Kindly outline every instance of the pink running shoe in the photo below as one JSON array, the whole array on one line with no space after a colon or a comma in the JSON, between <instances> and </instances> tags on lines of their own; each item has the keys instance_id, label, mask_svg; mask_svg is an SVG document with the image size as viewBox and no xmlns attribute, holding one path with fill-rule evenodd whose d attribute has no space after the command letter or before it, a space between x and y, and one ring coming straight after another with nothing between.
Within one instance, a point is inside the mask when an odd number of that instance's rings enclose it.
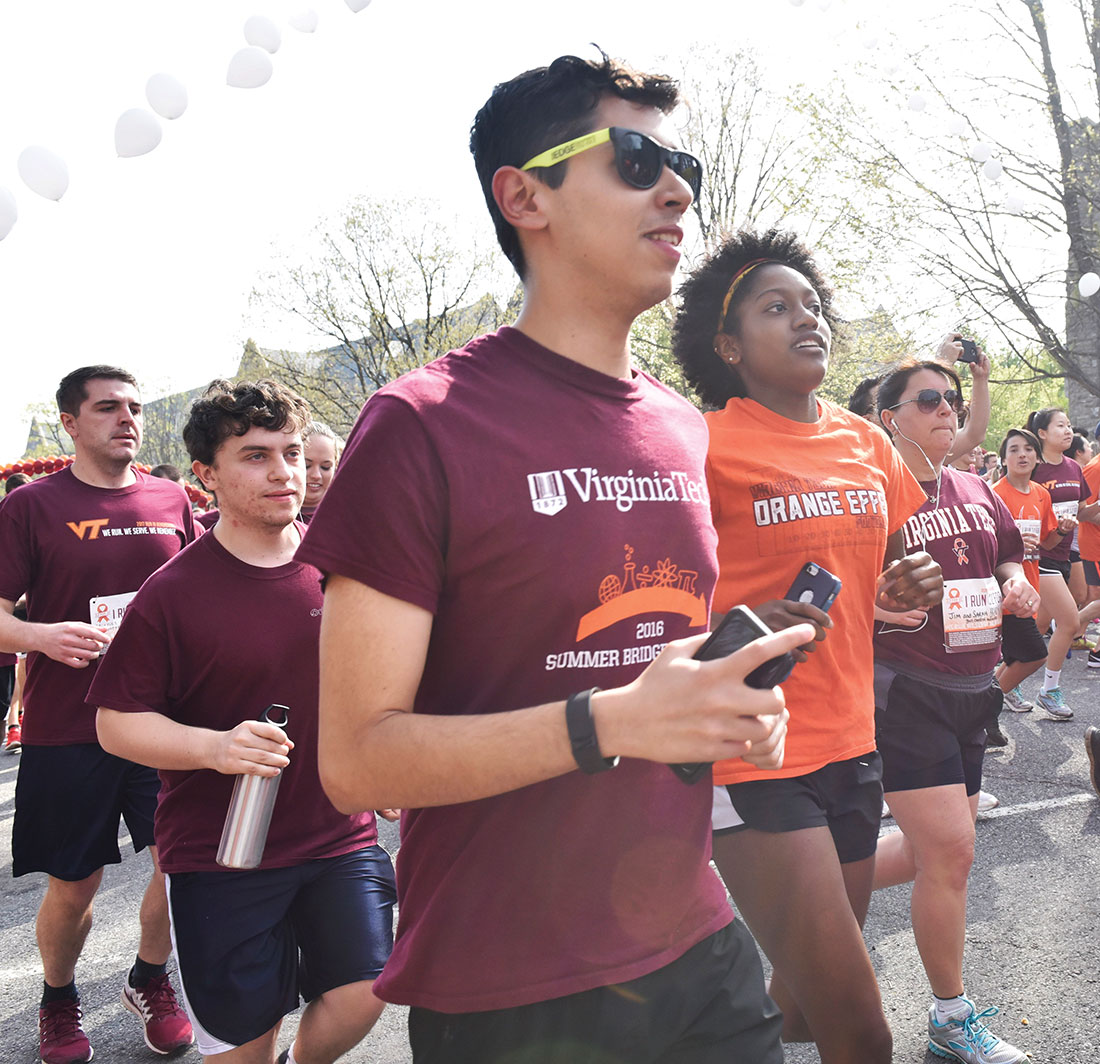
<instances>
[{"instance_id":1,"label":"pink running shoe","mask_svg":"<svg viewBox=\"0 0 1100 1064\"><path fill-rule=\"evenodd\" d=\"M39 1022L40 1058L43 1064L82 1064L92 1059L94 1052L81 1025L82 1012L77 998L67 998L39 1008Z\"/></svg>"},{"instance_id":2,"label":"pink running shoe","mask_svg":"<svg viewBox=\"0 0 1100 1064\"><path fill-rule=\"evenodd\" d=\"M121 995L122 1004L143 1022L145 1044L156 1053L168 1055L192 1044L194 1037L191 1024L185 1012L179 1005L167 974L150 979L142 989L124 985Z\"/></svg>"}]
</instances>

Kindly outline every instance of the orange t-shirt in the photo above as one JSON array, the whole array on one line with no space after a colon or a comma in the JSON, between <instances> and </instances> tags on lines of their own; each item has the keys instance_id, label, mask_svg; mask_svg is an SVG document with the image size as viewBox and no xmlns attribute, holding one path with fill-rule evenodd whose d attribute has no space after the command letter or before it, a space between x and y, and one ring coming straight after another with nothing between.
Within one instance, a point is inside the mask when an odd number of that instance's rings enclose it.
<instances>
[{"instance_id":1,"label":"orange t-shirt","mask_svg":"<svg viewBox=\"0 0 1100 1064\"><path fill-rule=\"evenodd\" d=\"M1079 552L1082 558L1089 561L1100 563L1100 525L1087 521L1081 521L1078 527L1078 542ZM1086 503L1097 502L1100 491L1100 456L1096 456L1084 466L1082 472L1090 490Z\"/></svg>"},{"instance_id":2,"label":"orange t-shirt","mask_svg":"<svg viewBox=\"0 0 1100 1064\"><path fill-rule=\"evenodd\" d=\"M1007 477L1003 477L993 485L993 491L1002 499L1021 532L1025 527L1021 522L1038 521L1040 542L1044 540L1057 528L1058 520L1054 513L1049 491L1038 482L1031 482L1028 494L1021 492L1011 485ZM1028 580L1035 590L1039 591L1039 549L1032 552L1025 552L1023 567Z\"/></svg>"},{"instance_id":3,"label":"orange t-shirt","mask_svg":"<svg viewBox=\"0 0 1100 1064\"><path fill-rule=\"evenodd\" d=\"M788 778L815 771L827 764L864 754L875 748L872 639L874 592L883 563L888 535L896 531L928 498L881 430L829 401L818 399L819 420L812 425L788 420L749 399L732 399L722 411L705 414L710 432L707 467L712 512L719 537L719 575L712 608L721 613L742 602L752 607L784 596L803 564L815 561L841 579L843 586L830 612L834 627L782 686L790 714L783 767L765 775ZM721 784L763 778L763 771L738 758L715 764L714 781Z\"/></svg>"}]
</instances>

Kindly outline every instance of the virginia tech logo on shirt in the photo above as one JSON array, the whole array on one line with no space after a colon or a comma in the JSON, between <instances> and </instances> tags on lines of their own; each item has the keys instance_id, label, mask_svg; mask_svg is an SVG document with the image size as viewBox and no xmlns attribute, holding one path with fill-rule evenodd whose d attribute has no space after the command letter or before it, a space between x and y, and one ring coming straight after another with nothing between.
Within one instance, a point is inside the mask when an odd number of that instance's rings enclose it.
<instances>
[{"instance_id":1,"label":"virginia tech logo on shirt","mask_svg":"<svg viewBox=\"0 0 1100 1064\"><path fill-rule=\"evenodd\" d=\"M169 535L176 536L180 534L180 529L172 522L150 521L138 521L133 526L113 528L108 527L110 518L101 518L74 522L66 522L67 527L81 540L92 540L101 538L121 536L156 535Z\"/></svg>"},{"instance_id":2,"label":"virginia tech logo on shirt","mask_svg":"<svg viewBox=\"0 0 1100 1064\"><path fill-rule=\"evenodd\" d=\"M565 508L569 501L569 487L574 491L578 502L613 502L620 512L628 512L636 503L653 502L693 503L707 505L709 500L704 480L680 471L669 471L666 475L655 469L652 475L636 475L632 468L624 475L602 475L596 467L586 467L527 474L532 509L538 514L553 515Z\"/></svg>"},{"instance_id":3,"label":"virginia tech logo on shirt","mask_svg":"<svg viewBox=\"0 0 1100 1064\"><path fill-rule=\"evenodd\" d=\"M109 519L103 518L82 521L78 522L66 522L68 528L81 540L98 538L101 529L109 523Z\"/></svg>"}]
</instances>

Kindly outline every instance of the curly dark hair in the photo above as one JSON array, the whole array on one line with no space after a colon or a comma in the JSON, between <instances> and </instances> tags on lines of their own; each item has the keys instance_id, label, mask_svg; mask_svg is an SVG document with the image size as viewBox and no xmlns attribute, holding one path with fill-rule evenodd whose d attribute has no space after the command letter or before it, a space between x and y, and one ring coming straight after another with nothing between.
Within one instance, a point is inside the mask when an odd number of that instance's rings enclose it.
<instances>
[{"instance_id":1,"label":"curly dark hair","mask_svg":"<svg viewBox=\"0 0 1100 1064\"><path fill-rule=\"evenodd\" d=\"M496 86L489 99L474 118L469 143L482 189L500 246L522 280L526 266L516 230L504 218L494 198L491 185L495 172L503 166L520 167L541 152L594 130L592 114L605 96L613 96L670 114L679 101L678 83L666 76L640 73L619 60L613 60L600 50L600 63L569 55L556 58L549 66L532 69ZM569 160L530 171L550 188L558 188L564 180Z\"/></svg>"},{"instance_id":2,"label":"curly dark hair","mask_svg":"<svg viewBox=\"0 0 1100 1064\"><path fill-rule=\"evenodd\" d=\"M721 332L735 334L738 325L736 310L754 289L752 275L735 292L726 315L722 318L722 305L732 279L746 264L762 259L785 265L802 274L818 294L825 318L831 327L836 326L832 310L832 290L820 272L810 252L795 233L772 228L762 234L747 229L725 239L719 248L687 278L679 290L681 306L673 328L672 350L691 386L706 404L720 409L731 398L746 396L747 392L740 374L714 351L715 336Z\"/></svg>"},{"instance_id":3,"label":"curly dark hair","mask_svg":"<svg viewBox=\"0 0 1100 1064\"><path fill-rule=\"evenodd\" d=\"M312 418L305 400L279 382L271 379L233 384L223 379L212 381L201 397L193 402L188 420L183 429L183 439L192 460L211 467L222 443L232 435L243 436L254 426L274 431L302 431Z\"/></svg>"}]
</instances>

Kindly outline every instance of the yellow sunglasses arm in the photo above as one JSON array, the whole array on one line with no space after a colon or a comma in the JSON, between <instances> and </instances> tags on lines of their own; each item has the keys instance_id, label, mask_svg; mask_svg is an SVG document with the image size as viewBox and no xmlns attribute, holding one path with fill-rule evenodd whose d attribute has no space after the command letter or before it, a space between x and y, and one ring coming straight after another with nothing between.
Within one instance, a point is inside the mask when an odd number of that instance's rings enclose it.
<instances>
[{"instance_id":1,"label":"yellow sunglasses arm","mask_svg":"<svg viewBox=\"0 0 1100 1064\"><path fill-rule=\"evenodd\" d=\"M534 168L552 166L572 156L610 140L610 127L591 133L587 134L547 150L534 157L520 168L525 171Z\"/></svg>"}]
</instances>

